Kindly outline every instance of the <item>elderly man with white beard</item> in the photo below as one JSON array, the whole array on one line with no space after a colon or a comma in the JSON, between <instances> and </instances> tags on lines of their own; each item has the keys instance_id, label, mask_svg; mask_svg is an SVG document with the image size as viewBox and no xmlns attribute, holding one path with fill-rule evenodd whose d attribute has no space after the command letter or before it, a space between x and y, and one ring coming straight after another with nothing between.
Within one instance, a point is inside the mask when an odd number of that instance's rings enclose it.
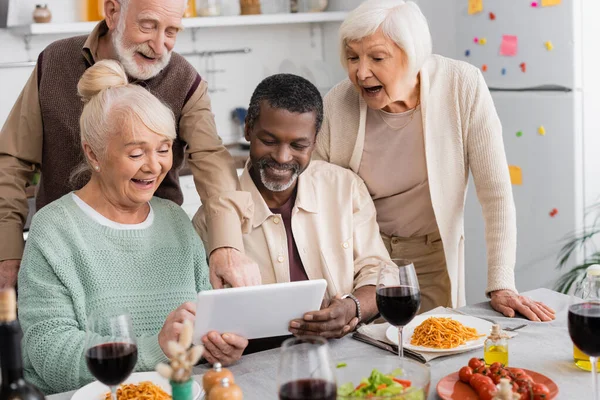
<instances>
[{"instance_id":1,"label":"elderly man with white beard","mask_svg":"<svg viewBox=\"0 0 600 400\"><path fill-rule=\"evenodd\" d=\"M51 43L39 56L37 64L0 132L0 238L0 288L14 286L23 250L23 227L28 211L25 188L31 184L35 170L42 171L36 197L37 209L84 185L86 181L70 181L70 176L83 159L78 120L84 105L77 94L77 83L85 70L99 60L112 59L120 61L130 78L149 90L173 111L177 124L177 137L173 145L173 166L155 194L182 205L183 197L177 176L185 158L193 173L197 189L208 212L210 280L213 287L218 288L228 283L234 286L247 286L261 283L257 265L243 253L242 227L252 219L252 201L249 194L240 190L232 158L217 134L206 83L185 59L173 51L177 35L182 29L182 18L186 4L186 0L105 0L104 8L106 19L98 24L90 35L70 38Z\"/></svg>"}]
</instances>

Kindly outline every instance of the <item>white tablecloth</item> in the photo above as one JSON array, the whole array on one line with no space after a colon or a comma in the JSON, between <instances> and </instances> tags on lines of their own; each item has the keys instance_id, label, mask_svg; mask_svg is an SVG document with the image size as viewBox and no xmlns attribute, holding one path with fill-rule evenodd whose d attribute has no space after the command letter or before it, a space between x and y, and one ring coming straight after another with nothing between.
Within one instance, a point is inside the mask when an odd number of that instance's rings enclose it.
<instances>
[{"instance_id":1,"label":"white tablecloth","mask_svg":"<svg viewBox=\"0 0 600 400\"><path fill-rule=\"evenodd\" d=\"M555 321L548 323L538 323L522 320L529 325L519 330L519 335L510 341L509 347L510 355L510 365L532 370L548 376L557 383L560 389L559 399L575 399L579 400L592 399L590 373L578 369L573 362L573 349L567 327L568 296L546 289L537 289L524 294L536 300L544 302L556 310L557 316ZM276 379L279 357L279 348L246 356L237 364L230 368L234 374L238 385L242 388L245 400L277 399ZM428 399L438 399L435 388L439 380L446 375L456 371L466 364L471 357L482 357L484 352L480 349L474 351L444 358L432 360L429 364L431 368L431 388ZM330 341L333 359L371 354L392 354L347 337L340 340ZM487 302L461 308L462 312L476 316L481 316L493 319L504 325L514 325L515 320L504 318L494 311ZM69 400L74 392L70 392L49 396L48 400ZM194 372L201 374L205 371L204 367L197 367Z\"/></svg>"}]
</instances>

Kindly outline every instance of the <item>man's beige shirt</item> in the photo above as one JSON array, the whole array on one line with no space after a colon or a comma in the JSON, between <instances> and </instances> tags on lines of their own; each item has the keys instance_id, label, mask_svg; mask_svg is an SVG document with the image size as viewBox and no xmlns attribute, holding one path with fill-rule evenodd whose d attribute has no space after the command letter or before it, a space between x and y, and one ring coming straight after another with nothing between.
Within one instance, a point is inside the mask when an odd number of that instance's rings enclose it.
<instances>
[{"instance_id":1,"label":"man's beige shirt","mask_svg":"<svg viewBox=\"0 0 600 400\"><path fill-rule=\"evenodd\" d=\"M323 161L312 161L307 169L299 176L296 202L292 211L292 229L297 248L309 279L325 279L327 283L327 297L332 297L336 294L350 293L364 285L376 285L379 263L390 259L379 233L373 201L363 181L351 171ZM272 213L252 180L247 166L240 178L241 188L251 194L255 208L251 231L243 236L246 253L259 264L263 284L290 282L289 261L286 232L281 216ZM194 219L196 229L205 242L207 236L202 207Z\"/></svg>"},{"instance_id":2,"label":"man's beige shirt","mask_svg":"<svg viewBox=\"0 0 600 400\"><path fill-rule=\"evenodd\" d=\"M240 226L244 229L251 220L253 207L250 194L240 191L233 160L217 133L206 84L203 80L184 106L179 123L179 136L187 143L186 162L192 171L198 192L207 209L209 236L207 253L219 247L232 247L244 251ZM43 128L38 93L36 66L9 115L0 133L0 239L0 260L21 259L23 251L23 227L28 211L25 187L30 184L34 173L42 161ZM98 40L106 31L106 23L100 22L89 36L82 50L83 54L92 65L97 59Z\"/></svg>"}]
</instances>

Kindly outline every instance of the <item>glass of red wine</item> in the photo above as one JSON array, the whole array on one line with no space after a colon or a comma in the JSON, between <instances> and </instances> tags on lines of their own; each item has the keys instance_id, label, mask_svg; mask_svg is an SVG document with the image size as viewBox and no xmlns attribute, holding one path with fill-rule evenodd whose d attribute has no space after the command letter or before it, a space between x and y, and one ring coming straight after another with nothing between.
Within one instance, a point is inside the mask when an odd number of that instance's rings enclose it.
<instances>
[{"instance_id":1,"label":"glass of red wine","mask_svg":"<svg viewBox=\"0 0 600 400\"><path fill-rule=\"evenodd\" d=\"M112 400L117 400L116 393L117 388L132 372L136 364L138 355L136 342L129 314L124 310L93 312L88 319L86 337L86 351L85 356L88 369L97 380L110 388Z\"/></svg>"},{"instance_id":2,"label":"glass of red wine","mask_svg":"<svg viewBox=\"0 0 600 400\"><path fill-rule=\"evenodd\" d=\"M402 328L414 318L420 308L421 298L417 276L413 265L410 261L401 259L394 259L390 261L384 261L380 263L376 291L376 301L379 312L384 319L393 326L397 327L398 331L398 353L402 364L403 356Z\"/></svg>"},{"instance_id":3,"label":"glass of red wine","mask_svg":"<svg viewBox=\"0 0 600 400\"><path fill-rule=\"evenodd\" d=\"M334 370L326 338L308 336L287 339L282 345L278 375L279 400L335 400L337 396L337 389Z\"/></svg>"},{"instance_id":4,"label":"glass of red wine","mask_svg":"<svg viewBox=\"0 0 600 400\"><path fill-rule=\"evenodd\" d=\"M593 399L600 400L597 381L597 363L600 356L600 323L600 285L596 282L584 282L582 289L577 293L585 293L585 300L575 296L571 296L568 314L568 325L569 333L573 343L585 354L589 356L592 370L592 377Z\"/></svg>"}]
</instances>

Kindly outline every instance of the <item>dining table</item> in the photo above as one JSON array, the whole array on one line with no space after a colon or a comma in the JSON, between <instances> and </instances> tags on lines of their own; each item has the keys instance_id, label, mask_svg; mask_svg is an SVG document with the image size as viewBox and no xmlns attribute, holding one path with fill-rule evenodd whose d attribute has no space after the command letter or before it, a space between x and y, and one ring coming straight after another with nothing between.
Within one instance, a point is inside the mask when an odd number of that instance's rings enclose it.
<instances>
[{"instance_id":1,"label":"dining table","mask_svg":"<svg viewBox=\"0 0 600 400\"><path fill-rule=\"evenodd\" d=\"M503 326L520 322L527 325L518 330L518 335L509 340L509 365L534 371L552 379L559 387L558 399L592 400L592 386L591 373L579 369L573 362L573 345L569 336L567 324L567 316L569 304L569 296L543 288L520 293L548 305L556 311L556 319L550 322L535 322L520 318L507 318L492 309L489 301L458 308L459 313L492 320ZM274 349L243 356L239 362L229 367L234 375L236 384L242 389L245 400L256 400L277 399L277 372L279 367L280 349ZM437 383L444 377L457 371L473 357L482 358L484 349L480 348L467 352L434 359L428 362L431 374L431 384L427 399L439 399L436 390ZM391 353L373 346L356 340L349 335L343 338L328 341L334 364L350 357L390 355ZM69 400L75 391L48 396L48 400ZM207 370L206 366L201 365L194 368L194 378L201 383L202 374Z\"/></svg>"}]
</instances>

